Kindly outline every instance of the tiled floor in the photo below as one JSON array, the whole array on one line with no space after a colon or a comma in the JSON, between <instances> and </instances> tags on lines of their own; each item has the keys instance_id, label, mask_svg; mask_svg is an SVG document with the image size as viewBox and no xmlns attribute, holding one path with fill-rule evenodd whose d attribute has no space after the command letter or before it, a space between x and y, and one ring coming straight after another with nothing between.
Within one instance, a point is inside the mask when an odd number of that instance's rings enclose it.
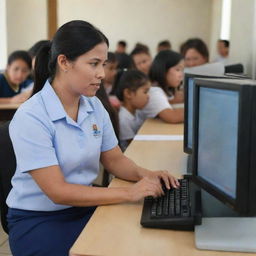
<instances>
[{"instance_id":1,"label":"tiled floor","mask_svg":"<svg viewBox=\"0 0 256 256\"><path fill-rule=\"evenodd\" d=\"M8 237L4 231L3 232L2 228L0 224L0 256L11 256L11 253L9 248Z\"/></svg>"}]
</instances>

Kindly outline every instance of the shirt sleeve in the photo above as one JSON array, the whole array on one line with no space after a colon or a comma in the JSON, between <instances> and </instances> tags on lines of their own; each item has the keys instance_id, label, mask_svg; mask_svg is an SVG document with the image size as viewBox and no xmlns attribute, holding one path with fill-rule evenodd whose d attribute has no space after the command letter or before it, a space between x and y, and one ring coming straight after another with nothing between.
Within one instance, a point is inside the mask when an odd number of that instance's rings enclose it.
<instances>
[{"instance_id":1,"label":"shirt sleeve","mask_svg":"<svg viewBox=\"0 0 256 256\"><path fill-rule=\"evenodd\" d=\"M46 167L59 164L56 155L55 149L53 143L53 136L54 132L53 128L48 125L36 116L34 114L23 111L18 110L10 124L9 131L15 153L17 164L18 169L22 172L26 172L32 170Z\"/></svg>"},{"instance_id":2,"label":"shirt sleeve","mask_svg":"<svg viewBox=\"0 0 256 256\"><path fill-rule=\"evenodd\" d=\"M107 151L112 149L118 145L118 141L115 134L110 118L108 113L103 107L103 135L101 148L101 152Z\"/></svg>"},{"instance_id":3,"label":"shirt sleeve","mask_svg":"<svg viewBox=\"0 0 256 256\"><path fill-rule=\"evenodd\" d=\"M141 111L140 115L141 115L145 118L143 119L150 118L155 118L159 113L165 109L172 109L172 107L169 102L167 97L161 88L156 87L152 87L150 90L150 98L148 103Z\"/></svg>"}]
</instances>

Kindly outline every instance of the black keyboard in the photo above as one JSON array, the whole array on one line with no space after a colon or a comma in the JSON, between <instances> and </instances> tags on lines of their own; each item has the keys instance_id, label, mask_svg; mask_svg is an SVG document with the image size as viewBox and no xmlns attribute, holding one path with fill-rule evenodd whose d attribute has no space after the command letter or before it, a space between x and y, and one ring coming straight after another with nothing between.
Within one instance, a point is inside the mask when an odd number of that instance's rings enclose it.
<instances>
[{"instance_id":1,"label":"black keyboard","mask_svg":"<svg viewBox=\"0 0 256 256\"><path fill-rule=\"evenodd\" d=\"M200 224L200 219L201 205L201 196L199 191L192 191L196 198L191 197L190 189L190 183L188 179L179 179L180 187L178 188L172 188L169 190L163 187L165 195L157 198L149 197L145 198L143 208L142 214L141 221L142 226L146 227L157 228L163 228L181 230L193 230L195 224ZM195 206L196 207L191 207L191 200Z\"/></svg>"}]
</instances>

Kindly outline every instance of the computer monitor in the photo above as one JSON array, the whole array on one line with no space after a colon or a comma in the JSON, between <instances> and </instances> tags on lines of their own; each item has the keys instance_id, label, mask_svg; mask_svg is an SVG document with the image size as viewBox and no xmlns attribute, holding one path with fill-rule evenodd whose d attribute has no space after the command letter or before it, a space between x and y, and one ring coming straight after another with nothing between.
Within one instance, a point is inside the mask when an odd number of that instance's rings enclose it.
<instances>
[{"instance_id":1,"label":"computer monitor","mask_svg":"<svg viewBox=\"0 0 256 256\"><path fill-rule=\"evenodd\" d=\"M183 148L184 152L189 153L187 154L192 154L193 150L193 111L194 101L193 97L194 89L194 80L197 78L228 78L223 75L216 76L212 75L205 75L194 73L192 74L188 73L184 75L184 80L183 84L184 90L184 137Z\"/></svg>"},{"instance_id":2,"label":"computer monitor","mask_svg":"<svg viewBox=\"0 0 256 256\"><path fill-rule=\"evenodd\" d=\"M192 178L194 182L209 193L229 206L242 216L256 216L256 104L256 82L251 80L215 79L195 79L194 98L194 119L193 142L193 171Z\"/></svg>"},{"instance_id":3,"label":"computer monitor","mask_svg":"<svg viewBox=\"0 0 256 256\"><path fill-rule=\"evenodd\" d=\"M201 65L193 67L185 67L184 72L184 73L188 73L195 74L195 73L205 75L216 75L214 76L224 75L225 71L225 67L223 63L219 62L214 62L216 63L208 63Z\"/></svg>"}]
</instances>

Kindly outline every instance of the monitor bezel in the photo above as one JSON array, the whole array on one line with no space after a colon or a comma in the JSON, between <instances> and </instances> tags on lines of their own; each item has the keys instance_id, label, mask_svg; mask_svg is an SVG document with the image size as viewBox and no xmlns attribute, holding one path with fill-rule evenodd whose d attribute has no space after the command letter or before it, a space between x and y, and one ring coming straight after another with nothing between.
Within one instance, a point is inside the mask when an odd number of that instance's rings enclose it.
<instances>
[{"instance_id":1,"label":"monitor bezel","mask_svg":"<svg viewBox=\"0 0 256 256\"><path fill-rule=\"evenodd\" d=\"M249 182L250 174L250 144L251 116L249 115L252 104L251 96L251 86L238 84L226 83L224 81L206 80L195 79L194 103L193 138L193 169L192 174L194 182L218 199L232 208L242 215L247 215L250 209L249 204L249 194L250 186ZM236 195L236 199L234 199L217 188L202 178L197 176L197 167L198 145L198 135L199 103L199 92L201 87L208 88L230 90L239 92L238 121L238 130L237 153L237 172Z\"/></svg>"}]
</instances>

